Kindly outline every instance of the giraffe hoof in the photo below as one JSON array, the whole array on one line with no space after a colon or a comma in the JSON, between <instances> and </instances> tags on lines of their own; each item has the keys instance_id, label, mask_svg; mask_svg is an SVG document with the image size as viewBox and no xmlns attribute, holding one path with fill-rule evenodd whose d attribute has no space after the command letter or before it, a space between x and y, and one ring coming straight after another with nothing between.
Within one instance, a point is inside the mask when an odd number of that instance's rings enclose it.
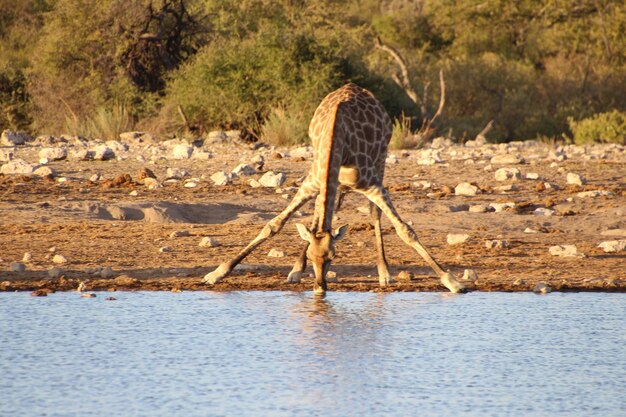
<instances>
[{"instance_id":1,"label":"giraffe hoof","mask_svg":"<svg viewBox=\"0 0 626 417\"><path fill-rule=\"evenodd\" d=\"M226 276L227 276L230 271L227 266L222 264L217 268L213 271L205 275L203 279L203 283L211 285L215 284L219 282Z\"/></svg>"},{"instance_id":2,"label":"giraffe hoof","mask_svg":"<svg viewBox=\"0 0 626 417\"><path fill-rule=\"evenodd\" d=\"M464 285L458 281L456 279L451 273L447 272L441 276L441 282L450 292L455 293L467 293L468 289Z\"/></svg>"},{"instance_id":3,"label":"giraffe hoof","mask_svg":"<svg viewBox=\"0 0 626 417\"><path fill-rule=\"evenodd\" d=\"M302 272L300 271L291 271L288 276L287 279L287 283L292 284L300 283L301 282Z\"/></svg>"}]
</instances>

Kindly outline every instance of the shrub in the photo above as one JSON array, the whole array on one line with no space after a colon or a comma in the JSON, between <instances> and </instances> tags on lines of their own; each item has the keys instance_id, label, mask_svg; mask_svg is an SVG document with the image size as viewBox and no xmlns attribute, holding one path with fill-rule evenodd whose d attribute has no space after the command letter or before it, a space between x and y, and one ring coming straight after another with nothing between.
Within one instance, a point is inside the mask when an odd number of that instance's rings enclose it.
<instances>
[{"instance_id":1,"label":"shrub","mask_svg":"<svg viewBox=\"0 0 626 417\"><path fill-rule=\"evenodd\" d=\"M568 118L568 125L573 134L575 144L585 144L597 142L626 143L626 113L614 110L606 113L598 113L591 117L576 121L572 117Z\"/></svg>"},{"instance_id":2,"label":"shrub","mask_svg":"<svg viewBox=\"0 0 626 417\"><path fill-rule=\"evenodd\" d=\"M419 136L414 134L411 129L411 123L409 118L402 115L398 118L395 118L393 123L392 134L389 145L389 149L396 150L417 148L423 146L423 143Z\"/></svg>"},{"instance_id":3,"label":"shrub","mask_svg":"<svg viewBox=\"0 0 626 417\"><path fill-rule=\"evenodd\" d=\"M286 110L283 106L273 108L270 114L261 128L260 137L262 141L272 145L285 146L308 143L308 119L301 114L295 114Z\"/></svg>"}]
</instances>

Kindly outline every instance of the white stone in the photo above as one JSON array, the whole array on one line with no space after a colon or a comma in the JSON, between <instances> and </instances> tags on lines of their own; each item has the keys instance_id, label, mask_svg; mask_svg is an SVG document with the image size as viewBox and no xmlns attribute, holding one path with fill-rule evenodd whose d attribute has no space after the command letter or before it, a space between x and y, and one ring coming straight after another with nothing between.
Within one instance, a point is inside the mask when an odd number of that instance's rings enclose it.
<instances>
[{"instance_id":1,"label":"white stone","mask_svg":"<svg viewBox=\"0 0 626 417\"><path fill-rule=\"evenodd\" d=\"M519 187L517 185L513 184L506 184L508 185L498 186L493 188L493 190L497 192L504 193L514 191L518 191L519 189Z\"/></svg>"},{"instance_id":2,"label":"white stone","mask_svg":"<svg viewBox=\"0 0 626 417\"><path fill-rule=\"evenodd\" d=\"M43 177L51 175L51 176L55 176L56 175L56 171L51 167L45 166L41 166L34 170L33 174L39 176Z\"/></svg>"},{"instance_id":3,"label":"white stone","mask_svg":"<svg viewBox=\"0 0 626 417\"><path fill-rule=\"evenodd\" d=\"M195 150L192 154L192 159L197 160L201 160L205 161L210 159L214 156L213 155L212 153L204 150Z\"/></svg>"},{"instance_id":4,"label":"white stone","mask_svg":"<svg viewBox=\"0 0 626 417\"><path fill-rule=\"evenodd\" d=\"M138 196L138 191L136 190L134 190L130 192L129 195L130 196L134 196L132 197Z\"/></svg>"},{"instance_id":5,"label":"white stone","mask_svg":"<svg viewBox=\"0 0 626 417\"><path fill-rule=\"evenodd\" d=\"M606 236L626 236L626 229L610 229L601 232L601 235Z\"/></svg>"},{"instance_id":6,"label":"white stone","mask_svg":"<svg viewBox=\"0 0 626 417\"><path fill-rule=\"evenodd\" d=\"M525 175L526 179L533 180L538 180L540 177L538 173L530 173L530 172Z\"/></svg>"},{"instance_id":7,"label":"white stone","mask_svg":"<svg viewBox=\"0 0 626 417\"><path fill-rule=\"evenodd\" d=\"M64 147L52 147L50 148L42 148L38 154L40 158L46 159L50 161L61 160L65 159L67 156L67 149Z\"/></svg>"},{"instance_id":8,"label":"white stone","mask_svg":"<svg viewBox=\"0 0 626 417\"><path fill-rule=\"evenodd\" d=\"M59 254L55 254L52 260L53 263L58 264L63 264L67 263L67 259L62 255Z\"/></svg>"},{"instance_id":9,"label":"white stone","mask_svg":"<svg viewBox=\"0 0 626 417\"><path fill-rule=\"evenodd\" d=\"M568 173L566 178L567 180L567 184L576 185L581 185L581 186L587 183L586 179L582 176L578 174L570 172L571 173Z\"/></svg>"},{"instance_id":10,"label":"white stone","mask_svg":"<svg viewBox=\"0 0 626 417\"><path fill-rule=\"evenodd\" d=\"M278 187L282 185L285 181L286 177L284 173L275 173L271 171L267 171L259 180L259 183L265 187Z\"/></svg>"},{"instance_id":11,"label":"white stone","mask_svg":"<svg viewBox=\"0 0 626 417\"><path fill-rule=\"evenodd\" d=\"M231 174L221 171L214 173L210 178L216 186L222 186L231 184L233 178Z\"/></svg>"},{"instance_id":12,"label":"white stone","mask_svg":"<svg viewBox=\"0 0 626 417\"><path fill-rule=\"evenodd\" d=\"M201 247L216 247L220 246L220 243L215 239L211 237L203 237L200 242L199 245Z\"/></svg>"},{"instance_id":13,"label":"white stone","mask_svg":"<svg viewBox=\"0 0 626 417\"><path fill-rule=\"evenodd\" d=\"M417 155L417 165L432 165L444 162L440 155L440 151L433 149L427 149L418 151Z\"/></svg>"},{"instance_id":14,"label":"white stone","mask_svg":"<svg viewBox=\"0 0 626 417\"><path fill-rule=\"evenodd\" d=\"M10 271L13 272L23 272L26 270L26 266L24 263L20 262L14 262L10 264Z\"/></svg>"},{"instance_id":15,"label":"white stone","mask_svg":"<svg viewBox=\"0 0 626 417\"><path fill-rule=\"evenodd\" d=\"M186 181L183 186L186 188L194 188L198 186L198 183L195 181Z\"/></svg>"},{"instance_id":16,"label":"white stone","mask_svg":"<svg viewBox=\"0 0 626 417\"><path fill-rule=\"evenodd\" d=\"M517 179L521 178L521 174L518 168L501 168L497 170L496 171L494 175L496 180L499 181L504 181L510 179Z\"/></svg>"},{"instance_id":17,"label":"white stone","mask_svg":"<svg viewBox=\"0 0 626 417\"><path fill-rule=\"evenodd\" d=\"M475 196L479 191L478 187L471 184L467 182L465 182L458 184L455 188L455 195L464 196Z\"/></svg>"},{"instance_id":18,"label":"white stone","mask_svg":"<svg viewBox=\"0 0 626 417\"><path fill-rule=\"evenodd\" d=\"M162 186L161 185L157 179L148 177L143 179L144 186L145 186L149 189L154 189L159 188Z\"/></svg>"},{"instance_id":19,"label":"white stone","mask_svg":"<svg viewBox=\"0 0 626 417\"><path fill-rule=\"evenodd\" d=\"M613 193L605 190L593 190L591 191L586 191L577 193L576 196L579 198L594 198L600 196L609 196L613 195Z\"/></svg>"},{"instance_id":20,"label":"white stone","mask_svg":"<svg viewBox=\"0 0 626 417\"><path fill-rule=\"evenodd\" d=\"M257 173L257 170L252 166L248 164L241 164L232 170L233 174L237 175L248 176L253 175Z\"/></svg>"},{"instance_id":21,"label":"white stone","mask_svg":"<svg viewBox=\"0 0 626 417\"><path fill-rule=\"evenodd\" d=\"M285 257L285 253L283 251L272 248L267 255L268 257L272 257L279 258Z\"/></svg>"},{"instance_id":22,"label":"white stone","mask_svg":"<svg viewBox=\"0 0 626 417\"><path fill-rule=\"evenodd\" d=\"M99 160L103 161L110 160L115 158L115 152L109 147L105 145L98 145L92 150L93 154L93 159L95 160ZM88 158L84 158L82 159L86 159Z\"/></svg>"},{"instance_id":23,"label":"white stone","mask_svg":"<svg viewBox=\"0 0 626 417\"><path fill-rule=\"evenodd\" d=\"M539 207L533 211L533 214L539 216L552 216L556 213L555 210L547 209L549 208Z\"/></svg>"},{"instance_id":24,"label":"white stone","mask_svg":"<svg viewBox=\"0 0 626 417\"><path fill-rule=\"evenodd\" d=\"M605 241L599 244L598 247L602 249L604 250L602 251L609 253L614 252L618 252L622 251L626 249L626 240L613 240L611 241Z\"/></svg>"},{"instance_id":25,"label":"white stone","mask_svg":"<svg viewBox=\"0 0 626 417\"><path fill-rule=\"evenodd\" d=\"M491 158L490 163L493 164L520 164L525 163L523 159L515 155L509 154L504 154L500 155L495 155Z\"/></svg>"},{"instance_id":26,"label":"white stone","mask_svg":"<svg viewBox=\"0 0 626 417\"><path fill-rule=\"evenodd\" d=\"M170 238L185 237L190 236L190 232L187 230L178 230L171 232L169 236Z\"/></svg>"},{"instance_id":27,"label":"white stone","mask_svg":"<svg viewBox=\"0 0 626 417\"><path fill-rule=\"evenodd\" d=\"M524 233L531 234L536 234L540 232L536 230L531 228L526 228L524 231Z\"/></svg>"},{"instance_id":28,"label":"white stone","mask_svg":"<svg viewBox=\"0 0 626 417\"><path fill-rule=\"evenodd\" d=\"M468 234L448 234L447 237L447 242L449 245L453 245L465 243L470 240L470 235Z\"/></svg>"},{"instance_id":29,"label":"white stone","mask_svg":"<svg viewBox=\"0 0 626 417\"><path fill-rule=\"evenodd\" d=\"M484 213L488 211L489 210L489 206L485 204L476 204L478 205L473 205L469 207L469 212L476 213Z\"/></svg>"},{"instance_id":30,"label":"white stone","mask_svg":"<svg viewBox=\"0 0 626 417\"><path fill-rule=\"evenodd\" d=\"M537 283L533 289L533 292L539 294L546 294L552 292L552 288L547 284L543 283L539 282L541 283Z\"/></svg>"},{"instance_id":31,"label":"white stone","mask_svg":"<svg viewBox=\"0 0 626 417\"><path fill-rule=\"evenodd\" d=\"M575 257L580 258L586 256L582 253L578 252L576 245L556 245L549 248L549 253L554 256L567 257Z\"/></svg>"},{"instance_id":32,"label":"white stone","mask_svg":"<svg viewBox=\"0 0 626 417\"><path fill-rule=\"evenodd\" d=\"M166 179L182 179L186 177L190 176L190 173L184 169L175 167L168 167L166 171Z\"/></svg>"},{"instance_id":33,"label":"white stone","mask_svg":"<svg viewBox=\"0 0 626 417\"><path fill-rule=\"evenodd\" d=\"M501 212L507 209L508 208L513 208L517 205L513 202L509 202L507 203L491 203L488 205L496 211L494 212Z\"/></svg>"},{"instance_id":34,"label":"white stone","mask_svg":"<svg viewBox=\"0 0 626 417\"><path fill-rule=\"evenodd\" d=\"M171 157L174 159L189 159L192 155L193 151L193 147L189 145L181 144L177 144L179 145L174 146L171 151Z\"/></svg>"},{"instance_id":35,"label":"white stone","mask_svg":"<svg viewBox=\"0 0 626 417\"><path fill-rule=\"evenodd\" d=\"M255 179L251 179L248 183L252 188L258 188L262 187L262 184L260 182Z\"/></svg>"},{"instance_id":36,"label":"white stone","mask_svg":"<svg viewBox=\"0 0 626 417\"><path fill-rule=\"evenodd\" d=\"M40 165L35 164L31 164L21 159L15 159L4 164L0 168L0 173L7 175L10 174L21 174L28 175L33 173Z\"/></svg>"},{"instance_id":37,"label":"white stone","mask_svg":"<svg viewBox=\"0 0 626 417\"><path fill-rule=\"evenodd\" d=\"M25 252L22 259L22 262L30 262L32 259L32 253L30 252Z\"/></svg>"}]
</instances>

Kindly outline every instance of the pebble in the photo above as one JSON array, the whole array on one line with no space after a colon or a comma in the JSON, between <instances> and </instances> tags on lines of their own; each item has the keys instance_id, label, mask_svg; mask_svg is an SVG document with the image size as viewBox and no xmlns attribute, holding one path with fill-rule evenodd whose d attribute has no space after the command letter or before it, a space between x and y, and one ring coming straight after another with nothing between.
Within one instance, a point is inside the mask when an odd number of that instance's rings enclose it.
<instances>
[{"instance_id":1,"label":"pebble","mask_svg":"<svg viewBox=\"0 0 626 417\"><path fill-rule=\"evenodd\" d=\"M506 185L494 187L494 191L500 192L502 193L514 191L518 191L519 189L519 187L517 185L513 184L510 184Z\"/></svg>"},{"instance_id":2,"label":"pebble","mask_svg":"<svg viewBox=\"0 0 626 417\"><path fill-rule=\"evenodd\" d=\"M542 282L539 282L534 286L533 291L534 293L541 294L546 294L552 292L552 288L547 284Z\"/></svg>"},{"instance_id":3,"label":"pebble","mask_svg":"<svg viewBox=\"0 0 626 417\"><path fill-rule=\"evenodd\" d=\"M63 264L67 263L67 259L63 255L57 254L53 257L52 261L53 263L58 264Z\"/></svg>"},{"instance_id":4,"label":"pebble","mask_svg":"<svg viewBox=\"0 0 626 417\"><path fill-rule=\"evenodd\" d=\"M555 210L548 209L548 208L541 207L536 209L533 212L534 215L539 216L552 216L556 213Z\"/></svg>"},{"instance_id":5,"label":"pebble","mask_svg":"<svg viewBox=\"0 0 626 417\"><path fill-rule=\"evenodd\" d=\"M496 211L494 212L500 212L504 211L509 208L513 208L517 205L513 202L509 202L507 203L491 203L488 205Z\"/></svg>"},{"instance_id":6,"label":"pebble","mask_svg":"<svg viewBox=\"0 0 626 417\"><path fill-rule=\"evenodd\" d=\"M203 237L200 242L199 245L201 247L216 247L220 246L220 243L215 239L211 237Z\"/></svg>"},{"instance_id":7,"label":"pebble","mask_svg":"<svg viewBox=\"0 0 626 417\"><path fill-rule=\"evenodd\" d=\"M509 179L513 179L513 180L521 178L521 174L519 169L515 168L499 168L495 173L494 175L496 180L499 181L504 181Z\"/></svg>"},{"instance_id":8,"label":"pebble","mask_svg":"<svg viewBox=\"0 0 626 417\"><path fill-rule=\"evenodd\" d=\"M614 194L610 192L605 190L593 190L591 191L586 191L577 193L576 196L579 198L589 198L587 197L594 198L600 196L610 196Z\"/></svg>"},{"instance_id":9,"label":"pebble","mask_svg":"<svg viewBox=\"0 0 626 417\"><path fill-rule=\"evenodd\" d=\"M469 234L448 234L446 240L447 238L447 242L449 245L453 245L465 243L471 239L469 238L471 238Z\"/></svg>"},{"instance_id":10,"label":"pebble","mask_svg":"<svg viewBox=\"0 0 626 417\"><path fill-rule=\"evenodd\" d=\"M169 246L166 246L159 248L159 252L162 253L166 253L173 252L173 249Z\"/></svg>"},{"instance_id":11,"label":"pebble","mask_svg":"<svg viewBox=\"0 0 626 417\"><path fill-rule=\"evenodd\" d=\"M231 184L233 178L232 174L221 171L214 173L210 178L216 186L223 186Z\"/></svg>"},{"instance_id":12,"label":"pebble","mask_svg":"<svg viewBox=\"0 0 626 417\"><path fill-rule=\"evenodd\" d=\"M468 281L476 281L478 278L478 276L476 272L472 269L465 269L462 278L461 276L461 280Z\"/></svg>"},{"instance_id":13,"label":"pebble","mask_svg":"<svg viewBox=\"0 0 626 417\"><path fill-rule=\"evenodd\" d=\"M479 191L478 187L467 182L464 182L457 185L454 190L455 194L455 195L464 196L475 196Z\"/></svg>"},{"instance_id":14,"label":"pebble","mask_svg":"<svg viewBox=\"0 0 626 417\"><path fill-rule=\"evenodd\" d=\"M0 168L0 173L7 175L14 174L22 174L26 175L33 174L34 172L40 165L35 164L31 164L21 159L15 159L3 164Z\"/></svg>"},{"instance_id":15,"label":"pebble","mask_svg":"<svg viewBox=\"0 0 626 417\"><path fill-rule=\"evenodd\" d=\"M626 240L613 240L611 241L606 241L602 242L597 246L602 249L604 250L602 251L609 253L614 252L618 252L622 251L626 249Z\"/></svg>"},{"instance_id":16,"label":"pebble","mask_svg":"<svg viewBox=\"0 0 626 417\"><path fill-rule=\"evenodd\" d=\"M170 238L174 238L190 236L190 232L187 230L178 230L171 232L169 236Z\"/></svg>"},{"instance_id":17,"label":"pebble","mask_svg":"<svg viewBox=\"0 0 626 417\"><path fill-rule=\"evenodd\" d=\"M183 186L186 188L196 188L198 185L199 184L195 181L186 181Z\"/></svg>"},{"instance_id":18,"label":"pebble","mask_svg":"<svg viewBox=\"0 0 626 417\"><path fill-rule=\"evenodd\" d=\"M469 207L469 212L478 213L484 213L488 211L489 211L490 207L488 205L484 204L476 204L478 205L473 205Z\"/></svg>"},{"instance_id":19,"label":"pebble","mask_svg":"<svg viewBox=\"0 0 626 417\"><path fill-rule=\"evenodd\" d=\"M524 233L529 234L536 234L540 232L536 230L531 228L526 228L524 231Z\"/></svg>"},{"instance_id":20,"label":"pebble","mask_svg":"<svg viewBox=\"0 0 626 417\"><path fill-rule=\"evenodd\" d=\"M134 197L138 196L138 191L136 190L134 190L130 192L129 195L129 196L133 196Z\"/></svg>"},{"instance_id":21,"label":"pebble","mask_svg":"<svg viewBox=\"0 0 626 417\"><path fill-rule=\"evenodd\" d=\"M285 252L274 248L272 248L267 255L269 257L280 258L285 257Z\"/></svg>"},{"instance_id":22,"label":"pebble","mask_svg":"<svg viewBox=\"0 0 626 417\"><path fill-rule=\"evenodd\" d=\"M10 264L10 271L13 272L23 272L26 270L26 266L24 263L20 262L14 262Z\"/></svg>"},{"instance_id":23,"label":"pebble","mask_svg":"<svg viewBox=\"0 0 626 417\"><path fill-rule=\"evenodd\" d=\"M404 270L403 270L399 272L396 278L399 281L410 282L413 277L413 275L411 272Z\"/></svg>"},{"instance_id":24,"label":"pebble","mask_svg":"<svg viewBox=\"0 0 626 417\"><path fill-rule=\"evenodd\" d=\"M252 188L258 188L263 187L261 183L255 179L251 179L248 183Z\"/></svg>"},{"instance_id":25,"label":"pebble","mask_svg":"<svg viewBox=\"0 0 626 417\"><path fill-rule=\"evenodd\" d=\"M571 173L568 173L566 178L567 182L567 184L574 185L584 185L588 182L587 181L584 177L578 174L570 172Z\"/></svg>"},{"instance_id":26,"label":"pebble","mask_svg":"<svg viewBox=\"0 0 626 417\"><path fill-rule=\"evenodd\" d=\"M144 178L143 182L146 187L148 187L148 189L153 189L161 187L161 185L157 179L153 178Z\"/></svg>"},{"instance_id":27,"label":"pebble","mask_svg":"<svg viewBox=\"0 0 626 417\"><path fill-rule=\"evenodd\" d=\"M22 262L30 262L32 259L32 253L30 252L25 252L22 259Z\"/></svg>"},{"instance_id":28,"label":"pebble","mask_svg":"<svg viewBox=\"0 0 626 417\"><path fill-rule=\"evenodd\" d=\"M94 148L92 152L93 152L93 159L96 160L107 161L115 158L115 152L109 147L105 145L99 145Z\"/></svg>"},{"instance_id":29,"label":"pebble","mask_svg":"<svg viewBox=\"0 0 626 417\"><path fill-rule=\"evenodd\" d=\"M326 275L326 281L329 283L338 283L337 273L334 271L329 270Z\"/></svg>"},{"instance_id":30,"label":"pebble","mask_svg":"<svg viewBox=\"0 0 626 417\"><path fill-rule=\"evenodd\" d=\"M611 229L603 231L601 233L602 236L626 236L626 229Z\"/></svg>"},{"instance_id":31,"label":"pebble","mask_svg":"<svg viewBox=\"0 0 626 417\"><path fill-rule=\"evenodd\" d=\"M256 168L248 164L241 164L232 170L232 174L237 175L249 176L252 175L256 174L257 172Z\"/></svg>"},{"instance_id":32,"label":"pebble","mask_svg":"<svg viewBox=\"0 0 626 417\"><path fill-rule=\"evenodd\" d=\"M513 285L518 286L526 285L526 281L521 278L517 278L513 283Z\"/></svg>"},{"instance_id":33,"label":"pebble","mask_svg":"<svg viewBox=\"0 0 626 417\"><path fill-rule=\"evenodd\" d=\"M40 159L44 159L48 161L53 161L62 160L67 157L67 149L64 147L56 147L52 148L43 148L39 151L38 155Z\"/></svg>"},{"instance_id":34,"label":"pebble","mask_svg":"<svg viewBox=\"0 0 626 417\"><path fill-rule=\"evenodd\" d=\"M528 172L530 173L526 173L526 179L533 180L538 180L540 177L538 173L534 173Z\"/></svg>"},{"instance_id":35,"label":"pebble","mask_svg":"<svg viewBox=\"0 0 626 417\"><path fill-rule=\"evenodd\" d=\"M485 241L485 247L488 249L501 249L505 248L509 246L509 243L505 240L499 240L495 239L497 240L489 240Z\"/></svg>"},{"instance_id":36,"label":"pebble","mask_svg":"<svg viewBox=\"0 0 626 417\"><path fill-rule=\"evenodd\" d=\"M554 245L549 248L549 253L554 256L567 257L574 257L581 258L585 256L583 253L578 252L576 245Z\"/></svg>"},{"instance_id":37,"label":"pebble","mask_svg":"<svg viewBox=\"0 0 626 417\"><path fill-rule=\"evenodd\" d=\"M182 144L180 144L173 147L170 154L172 159L178 159L180 160L185 159L189 159L192 155L193 151L193 147L188 145Z\"/></svg>"},{"instance_id":38,"label":"pebble","mask_svg":"<svg viewBox=\"0 0 626 417\"><path fill-rule=\"evenodd\" d=\"M184 169L175 167L168 167L166 171L166 179L179 179L179 180L190 176L190 173Z\"/></svg>"},{"instance_id":39,"label":"pebble","mask_svg":"<svg viewBox=\"0 0 626 417\"><path fill-rule=\"evenodd\" d=\"M281 186L285 182L286 178L285 174L281 172L282 173L275 173L272 171L267 171L258 181L262 186L267 187L277 187Z\"/></svg>"}]
</instances>

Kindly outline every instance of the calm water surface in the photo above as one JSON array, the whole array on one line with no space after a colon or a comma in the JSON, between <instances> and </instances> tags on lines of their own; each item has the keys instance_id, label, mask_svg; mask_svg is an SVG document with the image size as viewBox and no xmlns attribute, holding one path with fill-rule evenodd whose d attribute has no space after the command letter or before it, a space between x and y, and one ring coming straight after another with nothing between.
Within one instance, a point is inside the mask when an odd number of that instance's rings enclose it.
<instances>
[{"instance_id":1,"label":"calm water surface","mask_svg":"<svg viewBox=\"0 0 626 417\"><path fill-rule=\"evenodd\" d=\"M537 294L477 293L459 296L433 293L329 293L325 300L316 299L309 293L252 292L218 293L205 292L185 293L138 292L114 294L118 301L104 301L111 293L99 293L97 299L83 299L76 293L59 293L37 299L26 293L0 293L0 416L504 416L626 416L626 294Z\"/></svg>"}]
</instances>

